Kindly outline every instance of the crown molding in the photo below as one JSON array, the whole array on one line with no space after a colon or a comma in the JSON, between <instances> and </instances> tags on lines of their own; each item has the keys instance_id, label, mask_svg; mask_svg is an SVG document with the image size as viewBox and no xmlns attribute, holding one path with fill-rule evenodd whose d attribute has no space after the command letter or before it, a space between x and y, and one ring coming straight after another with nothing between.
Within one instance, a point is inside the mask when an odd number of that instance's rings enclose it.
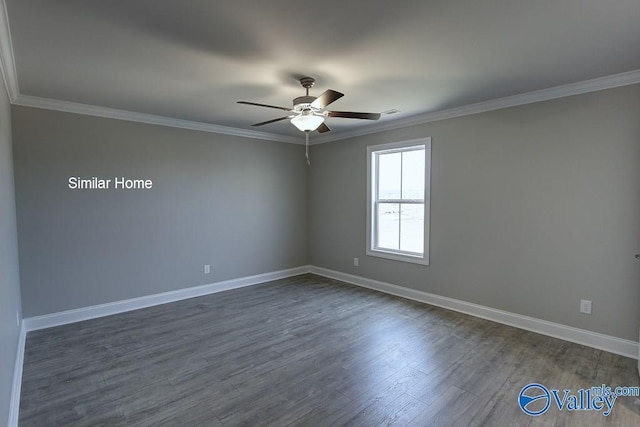
<instances>
[{"instance_id":1,"label":"crown molding","mask_svg":"<svg viewBox=\"0 0 640 427\"><path fill-rule=\"evenodd\" d=\"M407 127L453 118L507 108L560 98L613 88L640 83L640 69L598 78L530 92L467 105L444 110L436 111L391 121L379 123L351 131L347 131L332 135L323 135L314 139L313 145L336 141L359 136Z\"/></svg>"},{"instance_id":2,"label":"crown molding","mask_svg":"<svg viewBox=\"0 0 640 427\"><path fill-rule=\"evenodd\" d=\"M19 94L19 89L16 69L7 10L5 0L0 0L0 70L5 87L10 101L13 102Z\"/></svg>"},{"instance_id":3,"label":"crown molding","mask_svg":"<svg viewBox=\"0 0 640 427\"><path fill-rule=\"evenodd\" d=\"M12 104L24 106L94 116L178 128L257 139L298 144L302 144L304 140L295 137L237 128L206 123L148 114L78 103L26 95L18 95Z\"/></svg>"},{"instance_id":4,"label":"crown molding","mask_svg":"<svg viewBox=\"0 0 640 427\"><path fill-rule=\"evenodd\" d=\"M560 98L640 83L640 69L628 72L511 96L423 114L386 122L378 123L363 128L326 135L315 136L310 144L314 145L335 141L453 118ZM88 115L150 124L265 140L298 144L302 144L301 138L258 131L249 130L129 111L72 102L19 94L14 99L11 90L17 91L17 81L15 77L15 71L6 73L5 51L1 44L3 75L13 104L18 105ZM0 44L2 43L2 26L0 22ZM11 61L11 67L15 64Z\"/></svg>"},{"instance_id":5,"label":"crown molding","mask_svg":"<svg viewBox=\"0 0 640 427\"><path fill-rule=\"evenodd\" d=\"M336 133L332 135L319 135L312 139L310 146L329 142L443 120L560 98L640 83L640 69L627 72L535 91L418 115L396 120L374 124L363 128ZM10 61L13 72L6 73L5 50L2 44L2 25L0 21L0 49L2 49L1 62L3 74L13 104L18 105L123 120L206 132L288 143L302 144L302 138L211 124L110 108L20 94L17 91L14 63ZM11 90L16 91L17 96L13 97Z\"/></svg>"}]
</instances>

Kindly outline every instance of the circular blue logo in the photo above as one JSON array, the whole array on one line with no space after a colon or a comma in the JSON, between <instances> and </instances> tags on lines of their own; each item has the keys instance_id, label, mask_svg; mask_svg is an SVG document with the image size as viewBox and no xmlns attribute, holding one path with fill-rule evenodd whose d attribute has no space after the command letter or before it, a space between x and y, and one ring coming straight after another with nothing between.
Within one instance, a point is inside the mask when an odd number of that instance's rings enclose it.
<instances>
[{"instance_id":1,"label":"circular blue logo","mask_svg":"<svg viewBox=\"0 0 640 427\"><path fill-rule=\"evenodd\" d=\"M544 414L548 409L551 402L551 398L549 390L543 385L537 383L533 383L526 386L520 391L518 400L520 408L527 414L533 416L538 416Z\"/></svg>"}]
</instances>

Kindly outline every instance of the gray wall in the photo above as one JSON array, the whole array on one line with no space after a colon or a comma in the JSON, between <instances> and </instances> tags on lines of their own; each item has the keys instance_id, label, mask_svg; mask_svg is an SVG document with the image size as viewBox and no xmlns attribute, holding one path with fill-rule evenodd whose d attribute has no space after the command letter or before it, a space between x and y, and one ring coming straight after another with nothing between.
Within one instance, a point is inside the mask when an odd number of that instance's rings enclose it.
<instances>
[{"instance_id":1,"label":"gray wall","mask_svg":"<svg viewBox=\"0 0 640 427\"><path fill-rule=\"evenodd\" d=\"M22 107L13 106L13 118L16 188L22 291L25 317L40 315L305 265L307 261L306 165L303 146L228 136ZM102 191L72 190L67 187L68 176L111 178L117 176L153 179L153 189L136 191L114 190ZM211 275L203 274L203 264L211 264Z\"/></svg>"},{"instance_id":2,"label":"gray wall","mask_svg":"<svg viewBox=\"0 0 640 427\"><path fill-rule=\"evenodd\" d=\"M12 149L11 114L10 106L4 84L0 83L0 424L8 420L10 399L17 348L19 337L19 326L17 325L16 314L21 318L21 304L16 219Z\"/></svg>"},{"instance_id":3,"label":"gray wall","mask_svg":"<svg viewBox=\"0 0 640 427\"><path fill-rule=\"evenodd\" d=\"M292 267L311 264L632 340L639 336L640 264L633 257L640 249L640 84L411 127L312 147L312 162L308 182L302 147L23 107L12 107L22 288L25 316L34 316ZM423 266L365 256L366 145L432 136L431 266ZM70 175L110 177L120 175L153 179L155 187L149 191L73 191L65 186ZM593 315L579 314L579 299L593 299ZM212 264L212 274L203 275L202 266ZM360 267L353 267L353 257L360 257Z\"/></svg>"},{"instance_id":4,"label":"gray wall","mask_svg":"<svg viewBox=\"0 0 640 427\"><path fill-rule=\"evenodd\" d=\"M310 264L323 267L636 341L640 322L640 263L633 258L640 250L640 85L630 86L426 124L312 147L313 162L309 179ZM366 145L423 137L432 136L431 266L422 266L365 256ZM593 300L593 315L579 314L580 298ZM360 257L360 267L353 267L353 257Z\"/></svg>"}]
</instances>

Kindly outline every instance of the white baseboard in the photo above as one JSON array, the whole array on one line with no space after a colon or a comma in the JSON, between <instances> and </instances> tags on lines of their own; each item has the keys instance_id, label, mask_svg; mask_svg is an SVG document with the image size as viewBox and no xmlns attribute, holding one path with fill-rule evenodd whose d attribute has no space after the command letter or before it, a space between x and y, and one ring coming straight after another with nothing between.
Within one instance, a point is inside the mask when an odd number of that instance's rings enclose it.
<instances>
[{"instance_id":1,"label":"white baseboard","mask_svg":"<svg viewBox=\"0 0 640 427\"><path fill-rule=\"evenodd\" d=\"M383 282L362 277L339 272L311 265L310 272L315 274L401 297L433 305L530 331L572 342L635 359L639 359L639 343L634 341L619 338L586 330L560 324L488 307L464 301L425 292Z\"/></svg>"},{"instance_id":2,"label":"white baseboard","mask_svg":"<svg viewBox=\"0 0 640 427\"><path fill-rule=\"evenodd\" d=\"M307 273L311 270L309 266L300 267L223 281L215 283L183 289L110 303L98 305L40 316L26 318L22 320L14 371L8 427L18 427L20 399L26 337L27 332L120 313L206 295L233 289L254 285Z\"/></svg>"},{"instance_id":3,"label":"white baseboard","mask_svg":"<svg viewBox=\"0 0 640 427\"><path fill-rule=\"evenodd\" d=\"M26 336L27 331L23 320L21 324L19 337L15 360L13 380L11 394L11 398L9 410L8 427L17 427L18 425L21 390L22 377Z\"/></svg>"},{"instance_id":4,"label":"white baseboard","mask_svg":"<svg viewBox=\"0 0 640 427\"><path fill-rule=\"evenodd\" d=\"M151 295L76 309L23 319L26 331L38 330L115 314L168 303L229 290L258 284L302 274L309 272L309 266L304 266L235 279Z\"/></svg>"},{"instance_id":5,"label":"white baseboard","mask_svg":"<svg viewBox=\"0 0 640 427\"><path fill-rule=\"evenodd\" d=\"M307 273L312 273L389 294L448 309L549 336L599 349L631 358L638 359L639 342L632 341L513 313L438 295L315 266L302 266L295 268L230 280L142 297L23 319L20 334L15 364L9 419L9 427L17 427L18 421L25 342L27 332L125 312L253 285Z\"/></svg>"}]
</instances>

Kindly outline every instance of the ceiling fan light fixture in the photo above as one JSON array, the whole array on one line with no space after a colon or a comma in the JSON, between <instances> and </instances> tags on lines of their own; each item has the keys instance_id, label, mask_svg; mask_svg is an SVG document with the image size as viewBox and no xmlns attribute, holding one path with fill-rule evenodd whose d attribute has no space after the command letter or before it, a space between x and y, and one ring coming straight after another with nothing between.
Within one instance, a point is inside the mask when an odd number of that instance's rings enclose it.
<instances>
[{"instance_id":1,"label":"ceiling fan light fixture","mask_svg":"<svg viewBox=\"0 0 640 427\"><path fill-rule=\"evenodd\" d=\"M308 134L309 132L316 131L319 133L325 133L331 130L324 122L326 117L372 120L379 120L381 113L370 113L339 111L329 111L325 108L345 95L341 93L330 89L323 92L319 97L309 96L309 90L314 84L316 80L311 77L303 77L299 80L306 93L304 96L294 98L292 108L252 102L246 101L236 101L241 104L263 107L288 111L290 115L253 124L252 126L260 126L277 122L289 119L294 126L299 130Z\"/></svg>"},{"instance_id":2,"label":"ceiling fan light fixture","mask_svg":"<svg viewBox=\"0 0 640 427\"><path fill-rule=\"evenodd\" d=\"M310 131L315 131L324 121L324 117L322 116L310 114L301 114L291 119L291 123L297 128L301 131L305 132Z\"/></svg>"}]
</instances>

